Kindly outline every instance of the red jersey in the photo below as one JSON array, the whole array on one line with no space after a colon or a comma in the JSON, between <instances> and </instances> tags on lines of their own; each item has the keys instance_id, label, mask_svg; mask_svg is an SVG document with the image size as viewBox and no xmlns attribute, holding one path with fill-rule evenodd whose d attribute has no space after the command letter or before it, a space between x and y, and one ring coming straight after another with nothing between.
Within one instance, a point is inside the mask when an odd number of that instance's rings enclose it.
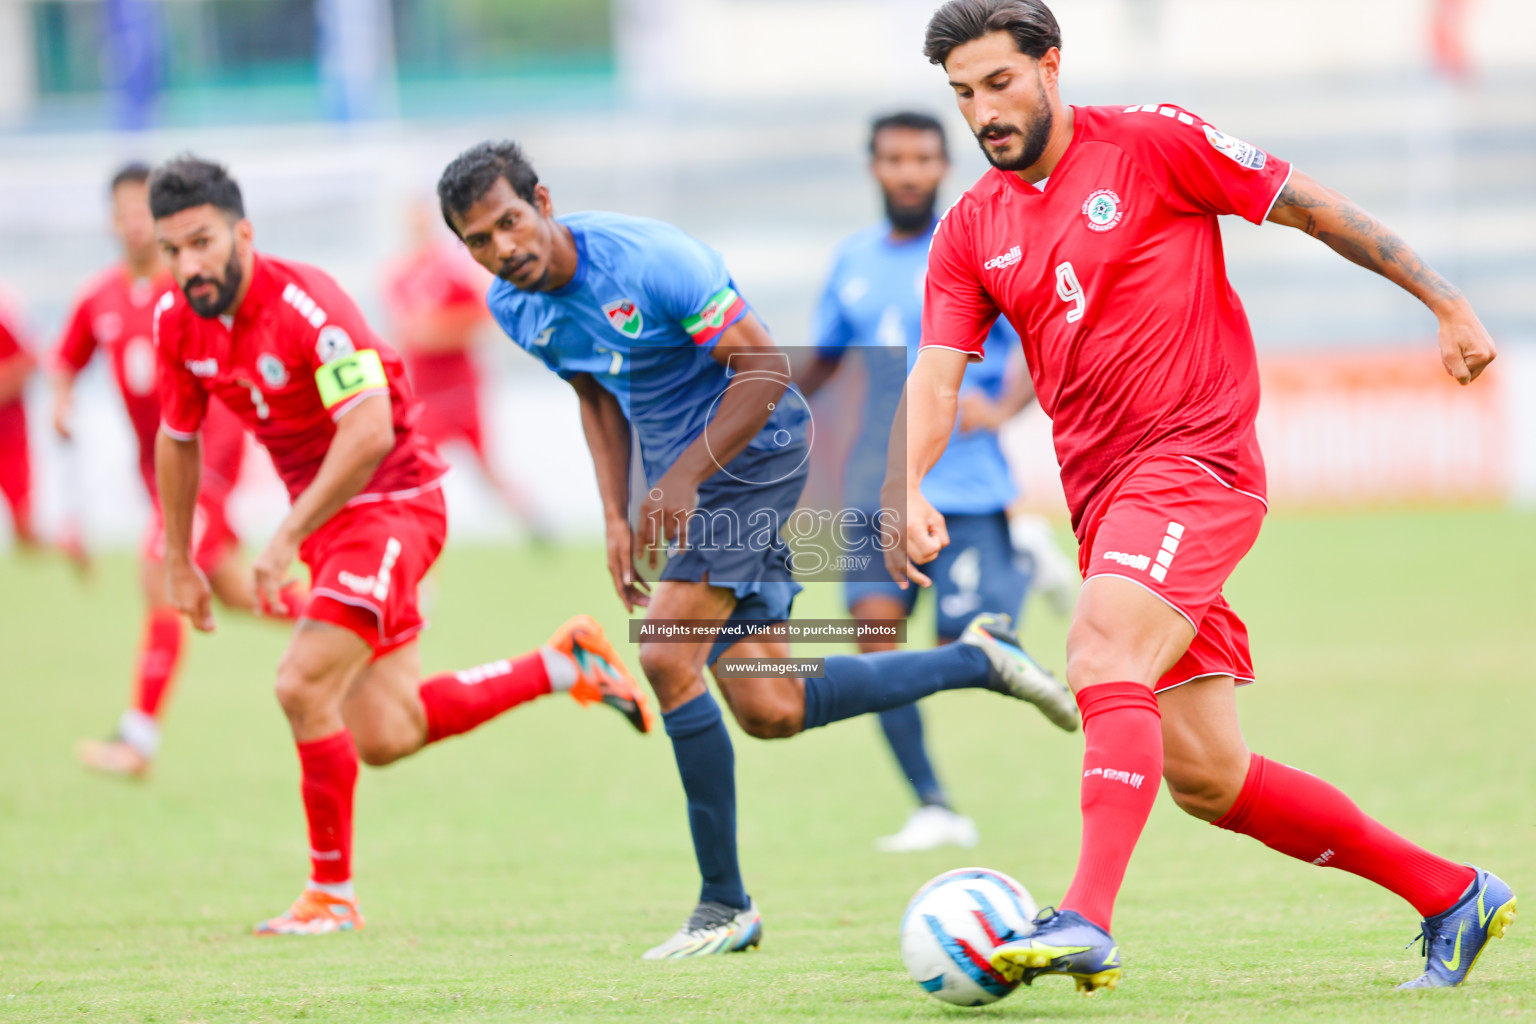
<instances>
[{"instance_id":1,"label":"red jersey","mask_svg":"<svg viewBox=\"0 0 1536 1024\"><path fill-rule=\"evenodd\" d=\"M479 322L490 318L484 297L492 278L457 242L428 245L391 264L384 274L384 298L398 334L394 337L406 360L413 386L424 401L430 394L451 401L462 399L458 392L479 390L478 375L470 350L474 331L466 331L453 348L415 350L410 325L424 314L464 310L475 314Z\"/></svg>"},{"instance_id":2,"label":"red jersey","mask_svg":"<svg viewBox=\"0 0 1536 1024\"><path fill-rule=\"evenodd\" d=\"M109 354L113 373L138 442L141 478L152 498L156 493L154 441L161 417L153 328L155 299L176 286L168 273L134 280L120 265L102 272L82 289L55 353L56 365L72 374L82 371L100 346ZM225 408L215 403L203 432L203 493L221 501L235 488L244 453L244 433L238 420Z\"/></svg>"},{"instance_id":3,"label":"red jersey","mask_svg":"<svg viewBox=\"0 0 1536 1024\"><path fill-rule=\"evenodd\" d=\"M1218 215L1237 214L1257 224L1265 220L1290 173L1289 164L1215 129L1177 106L1074 107L1074 138L1042 190L995 167L962 196L939 224L930 250L921 344L958 349L978 359L996 316L1006 315L1021 337L1040 405L1051 420L1064 489L1076 527L1106 484L1150 454L1187 455L1206 463L1226 484L1263 496L1264 472L1254 429L1260 388L1252 336L1242 305L1226 278Z\"/></svg>"},{"instance_id":4,"label":"red jersey","mask_svg":"<svg viewBox=\"0 0 1536 1024\"><path fill-rule=\"evenodd\" d=\"M267 449L292 498L296 498L315 478L335 432L335 421L371 394L388 393L391 402L395 444L364 488L349 504L406 497L435 486L446 468L416 426L420 411L397 354L374 334L351 298L323 270L257 253L247 294L233 315L208 320L195 314L178 288L164 294L155 305L163 427L170 436L188 439L202 426L210 394L222 400Z\"/></svg>"}]
</instances>

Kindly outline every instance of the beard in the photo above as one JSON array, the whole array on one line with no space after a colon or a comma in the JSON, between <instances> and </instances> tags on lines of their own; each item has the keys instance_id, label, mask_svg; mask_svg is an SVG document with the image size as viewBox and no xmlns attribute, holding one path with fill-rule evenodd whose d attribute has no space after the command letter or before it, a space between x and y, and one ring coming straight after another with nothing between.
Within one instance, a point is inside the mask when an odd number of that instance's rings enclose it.
<instances>
[{"instance_id":1,"label":"beard","mask_svg":"<svg viewBox=\"0 0 1536 1024\"><path fill-rule=\"evenodd\" d=\"M225 314L233 303L243 281L243 273L238 254L232 250L229 262L226 266L222 282L199 275L189 279L183 286L183 292L194 313L205 319L213 319ZM192 288L211 283L216 289L212 299L203 300L193 296Z\"/></svg>"},{"instance_id":2,"label":"beard","mask_svg":"<svg viewBox=\"0 0 1536 1024\"><path fill-rule=\"evenodd\" d=\"M889 192L883 193L886 216L895 231L905 234L918 233L933 221L937 198L937 190L933 190L913 204L902 204L895 201Z\"/></svg>"},{"instance_id":3,"label":"beard","mask_svg":"<svg viewBox=\"0 0 1536 1024\"><path fill-rule=\"evenodd\" d=\"M1048 144L1053 124L1053 114L1042 90L1034 118L1027 133L1012 125L992 124L975 135L987 159L993 166L1006 171L1022 171L1039 162ZM1018 156L1010 158L997 153L986 144L988 140L1011 135L1020 135L1023 139L1023 148Z\"/></svg>"}]
</instances>

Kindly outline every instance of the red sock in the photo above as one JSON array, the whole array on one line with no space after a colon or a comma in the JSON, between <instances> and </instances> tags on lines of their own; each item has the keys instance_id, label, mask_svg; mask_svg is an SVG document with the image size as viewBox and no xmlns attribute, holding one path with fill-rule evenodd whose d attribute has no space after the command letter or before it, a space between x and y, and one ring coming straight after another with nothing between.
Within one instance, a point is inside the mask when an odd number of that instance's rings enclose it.
<instances>
[{"instance_id":1,"label":"red sock","mask_svg":"<svg viewBox=\"0 0 1536 1024\"><path fill-rule=\"evenodd\" d=\"M151 718L156 718L161 705L174 677L182 650L185 627L180 614L173 610L158 608L150 611L146 619L136 677L133 706Z\"/></svg>"},{"instance_id":2,"label":"red sock","mask_svg":"<svg viewBox=\"0 0 1536 1024\"><path fill-rule=\"evenodd\" d=\"M312 870L311 880L320 883L344 883L351 879L350 860L352 841L354 789L358 773L358 757L350 734L344 729L320 739L297 744L302 770L302 792L308 824Z\"/></svg>"},{"instance_id":3,"label":"red sock","mask_svg":"<svg viewBox=\"0 0 1536 1024\"><path fill-rule=\"evenodd\" d=\"M1287 856L1319 865L1341 869L1373 881L1407 900L1426 919L1448 909L1463 893L1476 877L1473 869L1437 856L1407 841L1364 814L1348 796L1327 782L1305 772L1254 754L1242 789L1234 805L1215 825L1253 838Z\"/></svg>"},{"instance_id":4,"label":"red sock","mask_svg":"<svg viewBox=\"0 0 1536 1024\"><path fill-rule=\"evenodd\" d=\"M1104 683L1085 688L1076 695L1082 714L1086 745L1081 793L1083 825L1081 849L1076 874L1059 908L1074 911L1106 930L1110 928L1114 902L1132 853L1156 798L1164 764L1160 712L1156 697L1147 686L1137 683Z\"/></svg>"},{"instance_id":5,"label":"red sock","mask_svg":"<svg viewBox=\"0 0 1536 1024\"><path fill-rule=\"evenodd\" d=\"M420 684L419 693L426 712L429 743L465 732L517 705L551 692L551 686L541 653L535 651L514 660L502 660L454 673L446 673L429 679Z\"/></svg>"}]
</instances>

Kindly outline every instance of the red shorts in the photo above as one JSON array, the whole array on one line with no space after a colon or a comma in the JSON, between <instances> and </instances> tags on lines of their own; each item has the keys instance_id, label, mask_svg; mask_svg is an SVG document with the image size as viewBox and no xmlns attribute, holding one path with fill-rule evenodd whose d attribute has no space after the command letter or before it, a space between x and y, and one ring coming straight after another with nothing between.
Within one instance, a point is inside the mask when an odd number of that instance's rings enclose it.
<instances>
[{"instance_id":1,"label":"red shorts","mask_svg":"<svg viewBox=\"0 0 1536 1024\"><path fill-rule=\"evenodd\" d=\"M443 547L447 533L446 506L440 489L402 500L370 502L345 507L306 539L298 552L311 571L311 590L301 617L331 623L354 632L371 647L376 659L412 641L426 624L418 608L418 587Z\"/></svg>"},{"instance_id":2,"label":"red shorts","mask_svg":"<svg viewBox=\"0 0 1536 1024\"><path fill-rule=\"evenodd\" d=\"M229 524L224 502L201 494L194 509L192 533L192 551L195 564L206 574L212 572L229 550L239 547L239 539ZM165 538L162 512L157 502L153 509L141 549L143 558L153 561L163 561L165 554Z\"/></svg>"},{"instance_id":3,"label":"red shorts","mask_svg":"<svg viewBox=\"0 0 1536 1024\"><path fill-rule=\"evenodd\" d=\"M1181 659L1156 683L1155 692L1206 676L1229 675L1244 683L1254 678L1247 628L1221 595L1226 580L1256 540L1267 508L1262 498L1230 487L1200 462L1188 457L1154 456L1133 467L1099 505L1097 516L1085 524L1078 558L1085 582L1095 576L1117 576L1143 586L1183 615L1196 630L1196 636Z\"/></svg>"}]
</instances>

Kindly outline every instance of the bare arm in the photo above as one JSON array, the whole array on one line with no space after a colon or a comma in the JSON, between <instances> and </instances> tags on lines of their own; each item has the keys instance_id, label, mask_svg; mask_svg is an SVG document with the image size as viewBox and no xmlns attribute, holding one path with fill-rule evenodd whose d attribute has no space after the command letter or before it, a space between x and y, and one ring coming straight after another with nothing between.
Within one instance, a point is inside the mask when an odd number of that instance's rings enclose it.
<instances>
[{"instance_id":1,"label":"bare arm","mask_svg":"<svg viewBox=\"0 0 1536 1024\"><path fill-rule=\"evenodd\" d=\"M1380 274L1423 302L1438 317L1441 358L1447 372L1461 384L1469 384L1496 356L1494 344L1461 291L1427 265L1404 240L1343 195L1321 185L1309 176L1293 170L1267 219L1306 232L1352 262Z\"/></svg>"},{"instance_id":2,"label":"bare arm","mask_svg":"<svg viewBox=\"0 0 1536 1024\"><path fill-rule=\"evenodd\" d=\"M807 399L820 390L836 373L840 365L840 359L818 354L795 375L795 384Z\"/></svg>"},{"instance_id":3,"label":"bare arm","mask_svg":"<svg viewBox=\"0 0 1536 1024\"><path fill-rule=\"evenodd\" d=\"M7 405L21 397L36 362L31 355L23 351L0 363L0 406Z\"/></svg>"},{"instance_id":4,"label":"bare arm","mask_svg":"<svg viewBox=\"0 0 1536 1024\"><path fill-rule=\"evenodd\" d=\"M632 535L628 520L631 456L631 432L629 423L617 399L588 374L581 374L570 381L578 396L584 435L592 457L604 513L608 566L615 589L628 612L648 604L649 585L635 573Z\"/></svg>"},{"instance_id":5,"label":"bare arm","mask_svg":"<svg viewBox=\"0 0 1536 1024\"><path fill-rule=\"evenodd\" d=\"M378 392L363 399L341 417L316 477L299 496L253 567L258 597L269 607L280 606L279 593L301 542L362 490L395 444L391 400L386 392Z\"/></svg>"},{"instance_id":6,"label":"bare arm","mask_svg":"<svg viewBox=\"0 0 1536 1024\"><path fill-rule=\"evenodd\" d=\"M165 545L164 564L170 601L181 613L187 615L196 629L207 633L214 628L208 582L193 560L192 547L193 520L200 483L201 441L195 436L188 440L173 438L162 430L156 435L155 456L158 496L162 514Z\"/></svg>"},{"instance_id":7,"label":"bare arm","mask_svg":"<svg viewBox=\"0 0 1536 1024\"><path fill-rule=\"evenodd\" d=\"M1029 406L1036 398L1033 382L1022 358L1010 360L1002 393L993 401L978 393L968 393L961 396L959 426L962 431L985 430L995 432Z\"/></svg>"},{"instance_id":8,"label":"bare arm","mask_svg":"<svg viewBox=\"0 0 1536 1024\"><path fill-rule=\"evenodd\" d=\"M74 391L75 373L67 368L61 368L53 378L53 406L52 413L54 429L59 436L65 440L70 440L72 436L71 427Z\"/></svg>"},{"instance_id":9,"label":"bare arm","mask_svg":"<svg viewBox=\"0 0 1536 1024\"><path fill-rule=\"evenodd\" d=\"M926 587L931 581L914 567L929 562L948 541L943 518L921 494L921 482L945 450L956 419L960 390L968 360L967 354L951 349L932 347L922 349L908 378L892 429L888 452L887 476L882 491L882 506L904 514L904 542L886 551L886 567L903 586L908 578Z\"/></svg>"},{"instance_id":10,"label":"bare arm","mask_svg":"<svg viewBox=\"0 0 1536 1024\"><path fill-rule=\"evenodd\" d=\"M669 539L686 545L687 517L697 505L697 487L741 452L766 423L787 386L788 360L756 317L749 313L722 334L712 353L717 362L731 366L739 375L747 371L760 371L731 385L717 402L715 414L700 435L683 452L650 491L640 509L639 528L642 549L650 551L653 562L656 549Z\"/></svg>"}]
</instances>

